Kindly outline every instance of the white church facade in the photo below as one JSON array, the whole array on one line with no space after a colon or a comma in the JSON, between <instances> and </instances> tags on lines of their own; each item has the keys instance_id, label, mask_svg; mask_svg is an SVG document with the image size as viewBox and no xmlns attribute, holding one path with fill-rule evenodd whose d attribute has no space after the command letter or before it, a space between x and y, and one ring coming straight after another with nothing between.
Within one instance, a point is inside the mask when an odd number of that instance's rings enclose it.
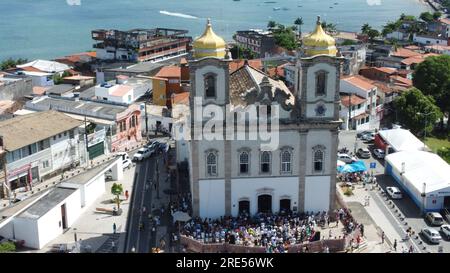
<instances>
[{"instance_id":1,"label":"white church facade","mask_svg":"<svg viewBox=\"0 0 450 273\"><path fill-rule=\"evenodd\" d=\"M319 18L315 31L303 40L304 49L296 64L296 85L292 93L283 82L271 79L263 72L246 65L230 74L229 65L225 42L213 32L209 21L204 34L194 42L194 54L189 62L191 82L190 107L190 134L191 138L188 142L189 166L193 211L194 216L216 218L227 215L236 216L241 213L277 213L282 211L307 212L327 211L335 208L336 182L336 158L338 142L338 129L341 123L339 116L339 83L341 58L336 56L335 41L322 30ZM276 137L275 145L260 145L268 139L238 139L235 135L256 133L266 121L266 117L276 117L277 129L270 132ZM229 126L232 119L232 130L222 129L218 126L214 127L211 134L222 136L211 140L211 136L203 134L200 127L205 128L214 116L216 121ZM222 117L216 113L205 116L210 106L220 107L224 113ZM258 110L255 115L244 115L251 107ZM272 119L268 126L273 129L275 124ZM238 123L239 117L248 123ZM235 112L245 112L241 116Z\"/></svg>"}]
</instances>

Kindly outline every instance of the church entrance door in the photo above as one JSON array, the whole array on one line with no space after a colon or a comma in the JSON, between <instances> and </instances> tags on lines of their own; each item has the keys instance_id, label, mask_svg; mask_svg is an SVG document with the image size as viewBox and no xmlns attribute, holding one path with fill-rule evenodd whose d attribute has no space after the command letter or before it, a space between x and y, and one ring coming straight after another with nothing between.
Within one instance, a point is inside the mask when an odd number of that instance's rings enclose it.
<instances>
[{"instance_id":1,"label":"church entrance door","mask_svg":"<svg viewBox=\"0 0 450 273\"><path fill-rule=\"evenodd\" d=\"M272 211L272 196L270 195L264 194L266 195L262 195L258 196L258 212L267 213L271 213Z\"/></svg>"},{"instance_id":2,"label":"church entrance door","mask_svg":"<svg viewBox=\"0 0 450 273\"><path fill-rule=\"evenodd\" d=\"M280 213L286 213L290 211L291 209L291 200L289 199L281 199L280 202Z\"/></svg>"},{"instance_id":3,"label":"church entrance door","mask_svg":"<svg viewBox=\"0 0 450 273\"><path fill-rule=\"evenodd\" d=\"M239 215L244 214L242 213L246 213L249 214L250 212L250 202L247 200L241 200L243 201L239 201Z\"/></svg>"}]
</instances>

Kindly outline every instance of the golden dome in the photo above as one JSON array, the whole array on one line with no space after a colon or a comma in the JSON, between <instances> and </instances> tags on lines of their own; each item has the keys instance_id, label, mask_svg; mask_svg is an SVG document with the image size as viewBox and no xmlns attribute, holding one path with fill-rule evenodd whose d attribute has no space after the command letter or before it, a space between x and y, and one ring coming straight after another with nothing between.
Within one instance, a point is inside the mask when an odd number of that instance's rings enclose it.
<instances>
[{"instance_id":1,"label":"golden dome","mask_svg":"<svg viewBox=\"0 0 450 273\"><path fill-rule=\"evenodd\" d=\"M309 56L320 55L322 54L336 56L337 51L335 39L326 33L323 29L321 25L320 17L319 15L317 21L315 30L310 34L303 39L303 45L305 48L305 53Z\"/></svg>"},{"instance_id":2,"label":"golden dome","mask_svg":"<svg viewBox=\"0 0 450 273\"><path fill-rule=\"evenodd\" d=\"M211 24L210 19L208 19L206 28L202 36L196 39L193 44L194 52L194 57L197 58L211 57L224 58L226 54L226 44L223 38L215 34L212 28Z\"/></svg>"}]
</instances>

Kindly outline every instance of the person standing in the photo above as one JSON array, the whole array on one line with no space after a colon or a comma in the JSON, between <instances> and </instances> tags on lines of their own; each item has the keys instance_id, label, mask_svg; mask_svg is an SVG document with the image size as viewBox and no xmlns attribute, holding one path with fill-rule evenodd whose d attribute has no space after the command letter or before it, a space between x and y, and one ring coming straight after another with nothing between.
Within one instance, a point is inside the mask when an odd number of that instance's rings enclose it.
<instances>
[{"instance_id":1,"label":"person standing","mask_svg":"<svg viewBox=\"0 0 450 273\"><path fill-rule=\"evenodd\" d=\"M117 226L116 228L116 223L113 223L113 234L116 234L116 230Z\"/></svg>"},{"instance_id":2,"label":"person standing","mask_svg":"<svg viewBox=\"0 0 450 273\"><path fill-rule=\"evenodd\" d=\"M397 241L395 238L393 246L395 252L396 250L397 252Z\"/></svg>"},{"instance_id":3,"label":"person standing","mask_svg":"<svg viewBox=\"0 0 450 273\"><path fill-rule=\"evenodd\" d=\"M129 197L129 193L127 189L125 192L126 201L127 200L128 202Z\"/></svg>"},{"instance_id":4,"label":"person standing","mask_svg":"<svg viewBox=\"0 0 450 273\"><path fill-rule=\"evenodd\" d=\"M382 244L384 244L385 236L385 234L383 230L381 237L382 241Z\"/></svg>"}]
</instances>

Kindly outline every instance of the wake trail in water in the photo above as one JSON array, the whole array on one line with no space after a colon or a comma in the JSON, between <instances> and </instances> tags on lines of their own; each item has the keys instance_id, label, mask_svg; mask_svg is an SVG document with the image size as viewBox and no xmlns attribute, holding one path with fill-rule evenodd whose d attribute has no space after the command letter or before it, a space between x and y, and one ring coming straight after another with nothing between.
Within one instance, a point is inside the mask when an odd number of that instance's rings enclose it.
<instances>
[{"instance_id":1,"label":"wake trail in water","mask_svg":"<svg viewBox=\"0 0 450 273\"><path fill-rule=\"evenodd\" d=\"M170 16L179 17L189 19L199 19L198 17L186 14L173 12L165 11L159 11L160 14L162 14Z\"/></svg>"}]
</instances>

